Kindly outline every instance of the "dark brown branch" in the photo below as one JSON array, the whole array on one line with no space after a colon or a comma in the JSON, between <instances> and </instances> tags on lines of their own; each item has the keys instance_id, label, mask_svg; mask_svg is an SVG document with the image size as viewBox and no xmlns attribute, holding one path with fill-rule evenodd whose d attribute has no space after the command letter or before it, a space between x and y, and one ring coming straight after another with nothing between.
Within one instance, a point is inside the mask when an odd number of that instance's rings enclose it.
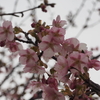
<instances>
[{"instance_id":1,"label":"dark brown branch","mask_svg":"<svg viewBox=\"0 0 100 100\"><path fill-rule=\"evenodd\" d=\"M21 18L22 17L24 16L24 12L29 12L27 11L38 9L36 8L41 8L41 3L39 6L25 10L17 12L9 13L1 13L0 16L11 15L16 17L20 17L16 14L21 14ZM55 3L50 3L52 4L48 4L45 6L51 6L51 7L55 5Z\"/></svg>"},{"instance_id":2,"label":"dark brown branch","mask_svg":"<svg viewBox=\"0 0 100 100\"><path fill-rule=\"evenodd\" d=\"M99 55L91 57L93 58L91 59L98 59L100 57L100 53Z\"/></svg>"},{"instance_id":3,"label":"dark brown branch","mask_svg":"<svg viewBox=\"0 0 100 100\"><path fill-rule=\"evenodd\" d=\"M27 43L35 45L34 42L30 41L26 41L18 38L17 37L14 39L20 42Z\"/></svg>"},{"instance_id":4,"label":"dark brown branch","mask_svg":"<svg viewBox=\"0 0 100 100\"><path fill-rule=\"evenodd\" d=\"M86 79L82 76L84 75L80 75L80 76L85 82L92 90L94 92L99 96L100 96L100 85L99 85L91 80L90 79Z\"/></svg>"},{"instance_id":5,"label":"dark brown branch","mask_svg":"<svg viewBox=\"0 0 100 100\"><path fill-rule=\"evenodd\" d=\"M88 86L89 88L90 86L91 90L99 96L100 96L100 85L94 82L88 78L85 78L81 72L77 69L73 67L71 68L77 70L80 74L80 78L82 78L82 79Z\"/></svg>"},{"instance_id":6,"label":"dark brown branch","mask_svg":"<svg viewBox=\"0 0 100 100\"><path fill-rule=\"evenodd\" d=\"M21 17L23 17L23 13L31 10L34 10L41 7L39 6L25 10L17 12L9 13L4 13L0 14L0 16L11 15L16 17L20 17L16 14L21 14Z\"/></svg>"}]
</instances>

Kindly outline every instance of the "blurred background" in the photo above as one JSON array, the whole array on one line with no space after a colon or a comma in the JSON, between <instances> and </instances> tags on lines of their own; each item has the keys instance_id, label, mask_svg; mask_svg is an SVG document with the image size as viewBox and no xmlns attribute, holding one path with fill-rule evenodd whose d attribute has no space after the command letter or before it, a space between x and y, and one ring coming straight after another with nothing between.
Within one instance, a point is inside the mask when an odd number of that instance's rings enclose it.
<instances>
[{"instance_id":1,"label":"blurred background","mask_svg":"<svg viewBox=\"0 0 100 100\"><path fill-rule=\"evenodd\" d=\"M52 24L52 20L56 18L59 14L60 15L62 20L66 20L67 22L66 30L66 34L65 38L75 37L79 39L80 42L85 43L87 44L88 50L92 50L93 52L93 56L98 56L98 60L99 59L100 53L100 12L100 0L48 0L50 4L51 3L55 3L56 4L55 7L47 7L47 12L42 12L41 9L32 10L25 12L23 17L22 18L21 14L16 14L20 17L10 16L11 15L1 16L0 19L0 25L2 25L2 22L5 20L10 20L13 24L13 26L17 26L22 28L23 30L27 32L28 30L32 29L31 26L32 23L35 19L35 21L42 20L42 22L46 22L47 25L51 25ZM0 47L0 66L4 66L6 62L7 63L7 67L1 67L0 72L0 81L3 85L1 86L6 89L9 85L8 83L11 82L11 87L14 87L18 85L20 86L20 92L26 88L23 88L23 82L27 82L25 81L32 78L32 74L26 73L28 74L21 73L23 69L23 66L20 66L18 63L18 57L15 58L17 59L12 59L12 56L15 56L15 54L13 55L6 49ZM4 13L8 13L17 12L25 10L36 7L37 6L44 1L42 0L0 0L0 14ZM99 84L100 84L100 78L99 80L100 72L100 71L96 71L92 69L90 71L90 79ZM2 96L0 96L1 100L6 99ZM12 73L9 75L11 77L6 77L9 73ZM10 72L13 68L14 72ZM19 87L16 87L16 91L18 88ZM20 67L20 68L18 67L19 65ZM31 95L29 94L28 94L29 96ZM24 97L27 98L27 97L28 96ZM26 48L26 43L25 46ZM14 66L16 67L11 67Z\"/></svg>"}]
</instances>

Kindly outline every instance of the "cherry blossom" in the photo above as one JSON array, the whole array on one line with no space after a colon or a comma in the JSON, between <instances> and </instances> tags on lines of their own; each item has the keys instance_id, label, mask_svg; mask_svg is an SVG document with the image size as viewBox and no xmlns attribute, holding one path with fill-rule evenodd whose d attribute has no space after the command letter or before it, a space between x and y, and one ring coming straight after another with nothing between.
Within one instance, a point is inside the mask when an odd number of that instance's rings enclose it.
<instances>
[{"instance_id":1,"label":"cherry blossom","mask_svg":"<svg viewBox=\"0 0 100 100\"><path fill-rule=\"evenodd\" d=\"M60 52L61 49L59 44L53 41L53 37L51 35L47 35L43 37L42 40L42 41L39 45L39 49L45 52L43 54L44 60L46 58L47 59L52 57L52 55L53 57L56 52Z\"/></svg>"},{"instance_id":2,"label":"cherry blossom","mask_svg":"<svg viewBox=\"0 0 100 100\"><path fill-rule=\"evenodd\" d=\"M62 46L61 53L59 53L63 56L64 56L68 55L74 51L77 51L82 52L82 50L85 54L87 52L87 48L85 43L81 43L75 38L70 38L65 40L64 40L62 44ZM88 54L87 53L87 55L88 55Z\"/></svg>"},{"instance_id":3,"label":"cherry blossom","mask_svg":"<svg viewBox=\"0 0 100 100\"><path fill-rule=\"evenodd\" d=\"M37 62L39 59L36 53L31 49L25 49L27 50L23 50L19 51L20 58L19 59L20 63L24 64L33 63L33 64Z\"/></svg>"},{"instance_id":4,"label":"cherry blossom","mask_svg":"<svg viewBox=\"0 0 100 100\"><path fill-rule=\"evenodd\" d=\"M19 43L14 41L12 42L13 41L9 41L6 43L6 47L9 48L10 51L13 52L19 51L23 49L22 45Z\"/></svg>"},{"instance_id":5,"label":"cherry blossom","mask_svg":"<svg viewBox=\"0 0 100 100\"><path fill-rule=\"evenodd\" d=\"M62 28L52 27L50 31L50 36L51 34L55 42L62 43L64 41L65 29Z\"/></svg>"},{"instance_id":6,"label":"cherry blossom","mask_svg":"<svg viewBox=\"0 0 100 100\"><path fill-rule=\"evenodd\" d=\"M95 59L91 60L89 60L88 64L89 68L94 68L96 70L100 70L100 61L99 61Z\"/></svg>"},{"instance_id":7,"label":"cherry blossom","mask_svg":"<svg viewBox=\"0 0 100 100\"><path fill-rule=\"evenodd\" d=\"M56 19L55 21L55 19L53 20L52 25L59 28L64 26L66 23L66 21L65 20L61 20L59 14Z\"/></svg>"},{"instance_id":8,"label":"cherry blossom","mask_svg":"<svg viewBox=\"0 0 100 100\"><path fill-rule=\"evenodd\" d=\"M24 68L24 72L28 72L32 73L41 74L45 73L45 69L41 66L37 65L37 63L31 62L27 64L26 64Z\"/></svg>"},{"instance_id":9,"label":"cherry blossom","mask_svg":"<svg viewBox=\"0 0 100 100\"><path fill-rule=\"evenodd\" d=\"M43 88L43 96L44 100L65 100L65 99L64 95L53 88L52 88L48 86L44 85Z\"/></svg>"},{"instance_id":10,"label":"cherry blossom","mask_svg":"<svg viewBox=\"0 0 100 100\"><path fill-rule=\"evenodd\" d=\"M100 70L100 61L96 60L97 59L92 59L92 52L87 50L87 45L84 43L80 43L78 39L74 38L70 38L66 39L64 38L66 31L63 27L66 23L66 21L60 19L60 18L59 14L56 19L53 20L52 25L53 26L47 27L46 28L45 23L43 24L34 22L31 27L35 29L29 31L28 34L23 31L22 33L24 34L27 41L23 39L16 39L16 37L14 41L14 31L12 27L12 25L10 21L4 21L3 25L0 29L0 46L3 47L9 48L9 50L13 53L17 51L18 51L19 55L19 61L20 63L25 65L23 69L23 70L26 74L26 72L37 74L38 78L39 79L34 79L37 81L31 81L28 86L29 89L30 87L33 91L33 95L34 94L38 91L42 90L42 96L44 100L65 100L65 95L69 96L69 98L72 97L71 99L76 100L93 100L88 96L91 96L87 93L88 87L92 89L95 89L93 88L91 83L91 87L89 87L87 80L89 77L88 72L90 68L94 68L96 70ZM31 43L30 47L26 49L23 49L22 44L21 46L20 42ZM51 69L50 67L49 69L49 64L44 62L51 60L51 58L56 61L55 62ZM59 84L60 82L63 86L60 90L59 88ZM30 35L34 38L35 38L33 42L29 36ZM45 6L42 5L41 7L45 12ZM47 70L46 68L48 68L48 72ZM84 75L83 76L83 77L80 76ZM18 42L15 41L17 40ZM86 73L86 78L85 76ZM64 93L66 94L61 94Z\"/></svg>"},{"instance_id":11,"label":"cherry blossom","mask_svg":"<svg viewBox=\"0 0 100 100\"><path fill-rule=\"evenodd\" d=\"M57 58L57 62L54 67L54 68L56 72L55 71L55 75L60 81L65 82L66 82L66 77L65 79L67 72L68 74L68 70L69 68L68 63L66 58L62 56L60 56Z\"/></svg>"},{"instance_id":12,"label":"cherry blossom","mask_svg":"<svg viewBox=\"0 0 100 100\"><path fill-rule=\"evenodd\" d=\"M4 26L0 27L0 41L7 41L5 40L10 41L14 40L14 35L13 31L14 31L12 27L12 23L9 21L5 21L4 20L3 25Z\"/></svg>"},{"instance_id":13,"label":"cherry blossom","mask_svg":"<svg viewBox=\"0 0 100 100\"><path fill-rule=\"evenodd\" d=\"M85 54L77 52L74 51L74 52L69 55L67 60L70 67L74 67L83 73L84 72L83 68L86 67L88 68L88 65L87 67L89 59L88 58Z\"/></svg>"}]
</instances>

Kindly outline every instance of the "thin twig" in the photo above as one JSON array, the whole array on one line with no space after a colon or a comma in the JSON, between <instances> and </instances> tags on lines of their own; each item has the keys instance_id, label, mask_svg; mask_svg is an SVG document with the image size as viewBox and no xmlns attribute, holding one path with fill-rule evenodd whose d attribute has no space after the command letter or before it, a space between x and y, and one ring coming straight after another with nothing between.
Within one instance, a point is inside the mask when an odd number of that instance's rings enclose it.
<instances>
[{"instance_id":1,"label":"thin twig","mask_svg":"<svg viewBox=\"0 0 100 100\"><path fill-rule=\"evenodd\" d=\"M24 87L23 91L20 96L19 96L17 100L20 100L21 96L23 96L25 93L25 89L26 91L28 84L29 86L30 80L34 79L34 73L31 78L27 81Z\"/></svg>"},{"instance_id":2,"label":"thin twig","mask_svg":"<svg viewBox=\"0 0 100 100\"><path fill-rule=\"evenodd\" d=\"M11 15L16 17L20 17L16 14L21 14L21 18L22 17L24 16L24 12L25 12L37 9L37 8L41 8L41 3L39 6L25 10L17 12L9 13L1 13L0 16ZM50 3L52 4L48 4L45 6L52 6L56 4L54 3Z\"/></svg>"},{"instance_id":3,"label":"thin twig","mask_svg":"<svg viewBox=\"0 0 100 100\"><path fill-rule=\"evenodd\" d=\"M88 17L87 17L83 26L79 32L75 37L78 38L84 30L88 28L88 22L89 22L92 15L94 11L97 4L97 0L96 2L93 2L93 7L89 13Z\"/></svg>"},{"instance_id":4,"label":"thin twig","mask_svg":"<svg viewBox=\"0 0 100 100\"><path fill-rule=\"evenodd\" d=\"M72 22L74 22L75 18L78 16L85 4L86 0L83 0L75 14L72 15L71 23ZM72 24L70 24L65 28L70 28L68 27Z\"/></svg>"},{"instance_id":5,"label":"thin twig","mask_svg":"<svg viewBox=\"0 0 100 100\"><path fill-rule=\"evenodd\" d=\"M27 41L17 38L15 38L15 40L25 43L34 44L30 41Z\"/></svg>"},{"instance_id":6,"label":"thin twig","mask_svg":"<svg viewBox=\"0 0 100 100\"><path fill-rule=\"evenodd\" d=\"M14 71L16 68L20 66L20 64L18 64L18 65L11 70L11 71L4 79L1 83L0 86L1 88L2 85L9 77Z\"/></svg>"},{"instance_id":7,"label":"thin twig","mask_svg":"<svg viewBox=\"0 0 100 100\"><path fill-rule=\"evenodd\" d=\"M15 12L17 7L18 3L19 0L16 0L14 4L13 12ZM11 21L13 18L13 16L11 16L10 19Z\"/></svg>"},{"instance_id":8,"label":"thin twig","mask_svg":"<svg viewBox=\"0 0 100 100\"><path fill-rule=\"evenodd\" d=\"M16 17L20 17L16 14L21 14L21 17L23 17L23 13L31 10L34 10L41 7L39 6L25 10L17 12L9 13L4 13L0 14L0 16L11 15Z\"/></svg>"}]
</instances>

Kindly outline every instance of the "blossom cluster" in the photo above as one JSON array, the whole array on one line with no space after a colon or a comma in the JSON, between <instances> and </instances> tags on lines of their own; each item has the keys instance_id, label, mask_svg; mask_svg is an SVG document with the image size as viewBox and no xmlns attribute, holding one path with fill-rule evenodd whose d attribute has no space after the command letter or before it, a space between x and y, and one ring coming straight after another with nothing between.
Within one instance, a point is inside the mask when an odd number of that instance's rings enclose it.
<instances>
[{"instance_id":1,"label":"blossom cluster","mask_svg":"<svg viewBox=\"0 0 100 100\"><path fill-rule=\"evenodd\" d=\"M89 69L94 68L95 70L99 70L100 68L100 61L96 60L97 59L92 59L92 52L87 50L87 47L85 43L80 43L78 39L74 38L71 38L65 39L66 29L63 27L67 24L66 21L60 19L60 18L59 14L56 19L54 19L51 26L45 25L45 23L42 24L41 21L35 22L34 21L31 25L33 29L29 31L26 33L19 28L17 28L17 29L12 27L12 23L9 21L4 21L3 25L0 28L0 46L3 47L7 47L12 52L16 52L20 55L19 60L20 63L25 65L24 69L23 69L25 73L27 72L37 74L42 77L35 81L31 81L29 85L28 84L28 88L30 88L33 90L34 94L38 91L41 90L43 91L42 96L45 100L65 100L65 96L67 96L72 100L93 100L90 96L92 95L88 93L88 92L90 88L87 88L88 86L85 82L86 79L89 79L89 72L88 74ZM16 32L20 33L21 32L25 34L27 41L21 40L16 36ZM50 66L46 63L51 59L52 59L56 60L54 66L47 71L47 68ZM23 48L21 43L19 42L24 42L32 44L30 48L24 49ZM31 40L28 35L31 35L34 39L35 37L35 41ZM59 86L62 83L64 87L60 89Z\"/></svg>"}]
</instances>

